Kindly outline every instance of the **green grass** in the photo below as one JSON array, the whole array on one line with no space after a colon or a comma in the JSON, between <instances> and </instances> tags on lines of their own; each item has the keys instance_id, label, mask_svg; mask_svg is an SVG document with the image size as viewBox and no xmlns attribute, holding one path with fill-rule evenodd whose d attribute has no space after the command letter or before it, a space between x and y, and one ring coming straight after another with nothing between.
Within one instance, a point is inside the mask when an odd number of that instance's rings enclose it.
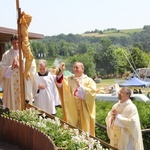
<instances>
[{"instance_id":1,"label":"green grass","mask_svg":"<svg viewBox=\"0 0 150 150\"><path fill-rule=\"evenodd\" d=\"M97 88L103 87L107 87L112 85L115 84L116 78L112 79L102 79L100 83L97 83Z\"/></svg>"},{"instance_id":2,"label":"green grass","mask_svg":"<svg viewBox=\"0 0 150 150\"><path fill-rule=\"evenodd\" d=\"M136 32L140 32L144 30L143 28L137 28L133 29L119 29L121 30L117 29L118 30L120 31L118 32L115 30L110 30L106 31L108 30L104 31L103 30L103 34L95 33L82 34L82 36L92 36L99 37L112 36L117 37L122 36L126 36L126 37L131 35Z\"/></svg>"},{"instance_id":3,"label":"green grass","mask_svg":"<svg viewBox=\"0 0 150 150\"><path fill-rule=\"evenodd\" d=\"M140 32L144 30L143 28L138 28L136 29L128 29L120 30L120 32L127 33L131 33Z\"/></svg>"}]
</instances>

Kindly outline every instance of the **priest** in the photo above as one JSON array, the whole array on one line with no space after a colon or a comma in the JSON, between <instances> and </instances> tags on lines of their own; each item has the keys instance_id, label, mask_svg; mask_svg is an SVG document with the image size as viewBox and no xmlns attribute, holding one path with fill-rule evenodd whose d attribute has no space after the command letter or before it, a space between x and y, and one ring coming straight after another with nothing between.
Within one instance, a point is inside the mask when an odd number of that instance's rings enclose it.
<instances>
[{"instance_id":1,"label":"priest","mask_svg":"<svg viewBox=\"0 0 150 150\"><path fill-rule=\"evenodd\" d=\"M108 136L110 140L110 144L120 150L143 150L143 143L141 129L139 115L136 107L133 103L130 98L131 94L131 90L129 88L125 87L123 87L119 92L118 96L119 100L119 102L113 105L112 109L111 109L106 118L107 132Z\"/></svg>"},{"instance_id":2,"label":"priest","mask_svg":"<svg viewBox=\"0 0 150 150\"><path fill-rule=\"evenodd\" d=\"M21 104L21 99L20 80L20 73L24 73L24 69L20 72L19 55L19 54L18 35L14 34L11 38L11 48L4 53L2 57L2 59L0 63L0 86L2 87L3 91L3 104L11 110L20 110L22 109ZM30 103L32 103L34 95L36 94L36 90L34 90L36 86L35 78L36 72L36 66L34 58L30 69L30 78L24 82L25 86L25 100L26 100ZM23 63L24 68L25 68L25 61L26 60L22 59ZM23 90L22 92L24 92Z\"/></svg>"},{"instance_id":3,"label":"priest","mask_svg":"<svg viewBox=\"0 0 150 150\"><path fill-rule=\"evenodd\" d=\"M58 83L57 83L61 97L61 101L63 113L63 120L67 122L75 127L80 129L84 131L84 132L88 132L90 135L95 136L95 120L96 114L95 105L96 88L96 84L93 80L93 79L84 74L84 66L82 62L75 62L73 66L73 75L68 77L64 77L62 81L61 79L63 78L57 78Z\"/></svg>"}]
</instances>

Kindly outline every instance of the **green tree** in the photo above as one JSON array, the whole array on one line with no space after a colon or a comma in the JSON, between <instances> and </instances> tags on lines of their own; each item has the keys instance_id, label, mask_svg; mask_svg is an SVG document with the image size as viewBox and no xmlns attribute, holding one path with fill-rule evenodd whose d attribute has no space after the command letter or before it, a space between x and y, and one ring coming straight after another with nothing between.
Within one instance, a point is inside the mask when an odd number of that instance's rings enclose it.
<instances>
[{"instance_id":1,"label":"green tree","mask_svg":"<svg viewBox=\"0 0 150 150\"><path fill-rule=\"evenodd\" d=\"M59 51L56 46L56 43L52 42L50 43L48 43L48 56L51 57L56 57L57 56Z\"/></svg>"},{"instance_id":2,"label":"green tree","mask_svg":"<svg viewBox=\"0 0 150 150\"><path fill-rule=\"evenodd\" d=\"M95 59L96 64L96 68L100 68L96 70L101 73L100 74L103 76L104 75L113 74L116 72L117 62L115 54L114 56L114 51L115 49L112 45L111 47L111 42L109 38L102 38L101 40L102 46L102 50L101 48L99 56L95 57L96 61Z\"/></svg>"},{"instance_id":3,"label":"green tree","mask_svg":"<svg viewBox=\"0 0 150 150\"><path fill-rule=\"evenodd\" d=\"M137 47L132 47L134 48L130 49L131 55L130 60L133 59L135 64L136 68L143 68L148 66L150 61L150 55L147 53L141 50Z\"/></svg>"},{"instance_id":4,"label":"green tree","mask_svg":"<svg viewBox=\"0 0 150 150\"><path fill-rule=\"evenodd\" d=\"M81 54L83 54L87 52L88 47L88 43L85 42L81 42L78 46L78 52Z\"/></svg>"},{"instance_id":5,"label":"green tree","mask_svg":"<svg viewBox=\"0 0 150 150\"><path fill-rule=\"evenodd\" d=\"M119 47L120 48L115 49L114 54L116 58L117 65L116 69L117 67L117 74L123 75L123 74L129 70L131 70L131 66L129 64L128 60L127 60L129 57L130 56L128 51L127 50L127 49Z\"/></svg>"},{"instance_id":6,"label":"green tree","mask_svg":"<svg viewBox=\"0 0 150 150\"><path fill-rule=\"evenodd\" d=\"M75 43L71 43L71 41L68 45L68 50L69 56L71 56L75 55L76 52L78 47Z\"/></svg>"}]
</instances>

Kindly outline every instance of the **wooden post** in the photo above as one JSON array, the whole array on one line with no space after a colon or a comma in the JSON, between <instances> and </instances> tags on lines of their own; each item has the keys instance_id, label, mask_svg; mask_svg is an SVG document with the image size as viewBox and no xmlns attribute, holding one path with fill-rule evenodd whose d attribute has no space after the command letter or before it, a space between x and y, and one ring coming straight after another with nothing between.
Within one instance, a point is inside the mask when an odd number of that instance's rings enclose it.
<instances>
[{"instance_id":1,"label":"wooden post","mask_svg":"<svg viewBox=\"0 0 150 150\"><path fill-rule=\"evenodd\" d=\"M18 31L17 29L18 33L19 51L19 57L20 71L20 89L21 103L21 110L24 110L25 108L25 93L24 82L23 67L23 60L22 47L21 32L21 26L20 22L21 12L21 8L19 8L19 0L16 0L16 6L18 14L17 25Z\"/></svg>"}]
</instances>

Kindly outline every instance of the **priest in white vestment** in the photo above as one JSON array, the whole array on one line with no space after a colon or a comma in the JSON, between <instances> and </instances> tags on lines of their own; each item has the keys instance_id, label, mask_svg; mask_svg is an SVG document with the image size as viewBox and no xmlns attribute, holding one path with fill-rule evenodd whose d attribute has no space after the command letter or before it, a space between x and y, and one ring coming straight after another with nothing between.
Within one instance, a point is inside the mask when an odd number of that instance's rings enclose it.
<instances>
[{"instance_id":1,"label":"priest in white vestment","mask_svg":"<svg viewBox=\"0 0 150 150\"><path fill-rule=\"evenodd\" d=\"M18 40L18 36L17 35L13 35L11 38L11 43L12 47L3 54L2 59L0 63L0 86L2 87L3 91L3 104L11 110L21 110L21 103L20 84L20 77L19 58ZM33 60L32 65L30 69L30 77L27 81L25 78L25 100L29 101L31 104L33 100L33 96L36 94L34 90L36 88L33 86L36 86L34 78L36 73L36 67L35 60ZM25 62L24 59L23 61ZM24 63L23 64L24 66Z\"/></svg>"},{"instance_id":2,"label":"priest in white vestment","mask_svg":"<svg viewBox=\"0 0 150 150\"><path fill-rule=\"evenodd\" d=\"M118 94L119 102L115 104L114 105L106 118L107 132L108 136L110 140L110 144L120 150L143 150L143 141L142 137L140 121L138 112L136 107L130 99L131 91L129 88L125 87L123 87Z\"/></svg>"},{"instance_id":3,"label":"priest in white vestment","mask_svg":"<svg viewBox=\"0 0 150 150\"><path fill-rule=\"evenodd\" d=\"M53 115L57 114L56 113L56 106L60 106L61 104L59 95L57 87L55 82L56 80L56 75L52 75L47 69L47 61L42 59L40 59L37 64L38 67L38 71L36 79L37 87L38 87L36 97L35 95L34 102L35 106L36 106L41 109Z\"/></svg>"}]
</instances>

